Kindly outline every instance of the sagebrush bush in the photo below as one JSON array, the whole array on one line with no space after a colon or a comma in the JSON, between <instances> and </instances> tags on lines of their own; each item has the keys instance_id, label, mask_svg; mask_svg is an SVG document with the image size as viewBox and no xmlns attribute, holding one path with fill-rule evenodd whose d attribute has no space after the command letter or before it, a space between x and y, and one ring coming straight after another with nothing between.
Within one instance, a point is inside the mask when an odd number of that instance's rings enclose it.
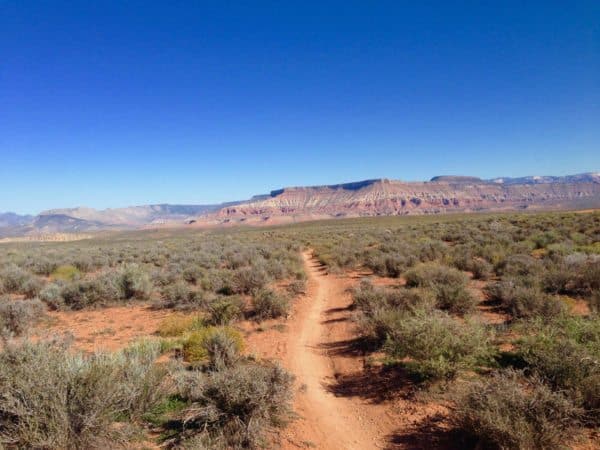
<instances>
[{"instance_id":1,"label":"sagebrush bush","mask_svg":"<svg viewBox=\"0 0 600 450\"><path fill-rule=\"evenodd\" d=\"M504 280L487 286L486 291L487 295L490 300L499 302L503 308L515 318L522 319L528 319L538 317L548 320L559 316L565 313L566 309L565 305L557 297L546 294L534 287L524 286L513 280Z\"/></svg>"},{"instance_id":2,"label":"sagebrush bush","mask_svg":"<svg viewBox=\"0 0 600 450\"><path fill-rule=\"evenodd\" d=\"M118 276L111 272L107 272L93 279L87 280L81 280L69 283L64 286L61 293L65 305L73 309L77 310L89 307L102 306L121 299L122 293L119 284Z\"/></svg>"},{"instance_id":3,"label":"sagebrush bush","mask_svg":"<svg viewBox=\"0 0 600 450\"><path fill-rule=\"evenodd\" d=\"M45 313L44 304L37 299L27 300L15 300L11 299L7 296L0 296L0 334L10 334L19 336L27 332L29 328L41 319Z\"/></svg>"},{"instance_id":4,"label":"sagebrush bush","mask_svg":"<svg viewBox=\"0 0 600 450\"><path fill-rule=\"evenodd\" d=\"M36 277L20 267L13 264L11 264L0 270L0 293L12 293L23 294L29 297L36 296L41 287L41 283Z\"/></svg>"},{"instance_id":5,"label":"sagebrush bush","mask_svg":"<svg viewBox=\"0 0 600 450\"><path fill-rule=\"evenodd\" d=\"M194 265L185 268L182 275L184 280L189 283L196 284L202 279L204 273L201 267Z\"/></svg>"},{"instance_id":6,"label":"sagebrush bush","mask_svg":"<svg viewBox=\"0 0 600 450\"><path fill-rule=\"evenodd\" d=\"M528 368L556 388L565 390L573 401L586 409L586 419L596 424L600 424L600 318L590 318L572 317L546 324L535 326L530 326L530 335L525 337L520 341L518 349L519 356L527 364Z\"/></svg>"},{"instance_id":7,"label":"sagebrush bush","mask_svg":"<svg viewBox=\"0 0 600 450\"><path fill-rule=\"evenodd\" d=\"M495 373L485 379L473 381L459 387L454 394L455 405L451 419L456 427L476 440L478 448L513 449L521 450L536 449L545 449L549 450L560 448L574 436L581 412L571 401L559 392L555 392L538 378L526 378L520 373L510 370Z\"/></svg>"},{"instance_id":8,"label":"sagebrush bush","mask_svg":"<svg viewBox=\"0 0 600 450\"><path fill-rule=\"evenodd\" d=\"M234 293L245 294L249 294L256 290L263 288L268 283L268 275L264 269L257 267L242 267L233 271L232 280L232 288Z\"/></svg>"},{"instance_id":9,"label":"sagebrush bush","mask_svg":"<svg viewBox=\"0 0 600 450\"><path fill-rule=\"evenodd\" d=\"M287 297L271 289L262 289L256 292L255 292L252 298L252 303L254 315L256 319L261 320L281 317L288 315L290 308L290 302Z\"/></svg>"},{"instance_id":10,"label":"sagebrush bush","mask_svg":"<svg viewBox=\"0 0 600 450\"><path fill-rule=\"evenodd\" d=\"M375 274L380 276L397 278L401 276L404 271L405 271L415 263L415 257L407 256L400 254L385 254L383 255L372 255L365 261L365 266L371 269Z\"/></svg>"},{"instance_id":11,"label":"sagebrush bush","mask_svg":"<svg viewBox=\"0 0 600 450\"><path fill-rule=\"evenodd\" d=\"M454 266L460 270L470 272L472 273L474 279L480 279L484 280L489 278L493 271L493 265L484 259L475 257L461 248L461 252L454 256L452 262Z\"/></svg>"},{"instance_id":12,"label":"sagebrush bush","mask_svg":"<svg viewBox=\"0 0 600 450\"><path fill-rule=\"evenodd\" d=\"M143 344L115 354L97 354L88 358L71 352L63 342L25 342L20 344L8 343L0 354L0 444L12 448L74 449L112 447L125 440L124 428L113 425L120 416L125 421L132 421L151 408L163 395L162 384L166 371L153 363L158 354L157 347L150 344Z\"/></svg>"},{"instance_id":13,"label":"sagebrush bush","mask_svg":"<svg viewBox=\"0 0 600 450\"><path fill-rule=\"evenodd\" d=\"M54 280L71 281L81 277L80 270L76 267L72 265L60 265L51 272L50 277Z\"/></svg>"},{"instance_id":14,"label":"sagebrush bush","mask_svg":"<svg viewBox=\"0 0 600 450\"><path fill-rule=\"evenodd\" d=\"M202 308L206 302L201 292L191 289L185 282L181 281L165 286L161 291L161 300L155 304L161 308L192 309Z\"/></svg>"},{"instance_id":15,"label":"sagebrush bush","mask_svg":"<svg viewBox=\"0 0 600 450\"><path fill-rule=\"evenodd\" d=\"M478 299L464 286L460 285L448 285L440 284L434 288L434 291L436 299L436 307L443 310L458 314L465 314L474 312L478 303Z\"/></svg>"},{"instance_id":16,"label":"sagebrush bush","mask_svg":"<svg viewBox=\"0 0 600 450\"><path fill-rule=\"evenodd\" d=\"M204 328L204 322L203 318L197 315L191 315L175 314L167 317L160 322L157 332L160 337L175 337L183 335L187 332Z\"/></svg>"},{"instance_id":17,"label":"sagebrush bush","mask_svg":"<svg viewBox=\"0 0 600 450\"><path fill-rule=\"evenodd\" d=\"M600 292L597 292L593 294L589 300L589 306L591 311L596 314L600 314Z\"/></svg>"},{"instance_id":18,"label":"sagebrush bush","mask_svg":"<svg viewBox=\"0 0 600 450\"><path fill-rule=\"evenodd\" d=\"M396 358L400 359L409 358L407 366L416 375L424 379L430 379L453 378L459 370L472 369L479 364L487 362L493 353L490 341L490 333L480 324L473 322L466 322L455 319L440 311L421 312L400 314L393 317L391 321L387 323L385 332L386 340L384 348L387 353Z\"/></svg>"},{"instance_id":19,"label":"sagebrush bush","mask_svg":"<svg viewBox=\"0 0 600 450\"><path fill-rule=\"evenodd\" d=\"M25 298L31 299L37 297L44 285L37 277L31 277L23 283L21 287L20 292Z\"/></svg>"},{"instance_id":20,"label":"sagebrush bush","mask_svg":"<svg viewBox=\"0 0 600 450\"><path fill-rule=\"evenodd\" d=\"M206 334L204 341L202 345L206 350L210 368L214 370L220 370L232 366L239 361L241 352L243 349L243 340L240 333L228 327L218 327Z\"/></svg>"},{"instance_id":21,"label":"sagebrush bush","mask_svg":"<svg viewBox=\"0 0 600 450\"><path fill-rule=\"evenodd\" d=\"M148 274L137 265L126 265L120 270L118 282L121 293L121 299L145 299L150 296L153 287Z\"/></svg>"},{"instance_id":22,"label":"sagebrush bush","mask_svg":"<svg viewBox=\"0 0 600 450\"><path fill-rule=\"evenodd\" d=\"M178 379L179 395L192 405L183 412L182 419L184 428L182 448L203 448L196 445L211 445L204 448L258 448L265 445L265 434L268 429L281 425L288 419L291 409L293 376L277 365L264 365L253 363L241 363L224 369L205 373L198 371L181 372Z\"/></svg>"},{"instance_id":23,"label":"sagebrush bush","mask_svg":"<svg viewBox=\"0 0 600 450\"><path fill-rule=\"evenodd\" d=\"M506 258L496 265L495 270L498 275L518 277L519 276L528 276L540 274L543 269L542 263L538 260L529 255L523 254L514 254L506 257Z\"/></svg>"},{"instance_id":24,"label":"sagebrush bush","mask_svg":"<svg viewBox=\"0 0 600 450\"><path fill-rule=\"evenodd\" d=\"M547 269L542 276L541 285L548 292L575 295L591 296L595 293L600 292L600 256L596 255L588 255L576 253L572 253L560 259L558 263L549 263Z\"/></svg>"},{"instance_id":25,"label":"sagebrush bush","mask_svg":"<svg viewBox=\"0 0 600 450\"><path fill-rule=\"evenodd\" d=\"M232 358L236 355L240 354L243 349L243 340L241 334L236 330L230 327L206 327L190 333L183 342L183 351L184 359L194 365L198 365L202 363L207 363L211 366L219 364L218 358L222 357L225 359ZM219 350L216 346L220 342L227 347Z\"/></svg>"},{"instance_id":26,"label":"sagebrush bush","mask_svg":"<svg viewBox=\"0 0 600 450\"><path fill-rule=\"evenodd\" d=\"M464 286L467 281L466 275L456 269L435 263L423 263L407 271L404 275L406 281L406 285L410 287L430 287L456 285Z\"/></svg>"},{"instance_id":27,"label":"sagebrush bush","mask_svg":"<svg viewBox=\"0 0 600 450\"><path fill-rule=\"evenodd\" d=\"M43 302L52 310L60 310L65 307L65 303L64 299L62 295L62 286L56 283L47 283L41 290L38 297Z\"/></svg>"},{"instance_id":28,"label":"sagebrush bush","mask_svg":"<svg viewBox=\"0 0 600 450\"><path fill-rule=\"evenodd\" d=\"M243 307L244 307L242 299L238 296L229 296L227 297L219 297L209 303L207 307L208 313L207 322L212 325L227 325L243 316Z\"/></svg>"},{"instance_id":29,"label":"sagebrush bush","mask_svg":"<svg viewBox=\"0 0 600 450\"><path fill-rule=\"evenodd\" d=\"M393 289L381 287L377 287L368 281L363 281L353 291L353 302L354 306L367 315L371 315L375 312L382 309L392 309L402 311L432 309L436 307L437 301L434 295L430 290L417 288L409 289L403 288Z\"/></svg>"},{"instance_id":30,"label":"sagebrush bush","mask_svg":"<svg viewBox=\"0 0 600 450\"><path fill-rule=\"evenodd\" d=\"M436 297L436 307L445 310L455 313L462 314L473 312L477 304L477 300L467 288L467 279L466 275L456 269L435 263L427 263L416 266L405 273L406 285L410 287L430 288Z\"/></svg>"}]
</instances>

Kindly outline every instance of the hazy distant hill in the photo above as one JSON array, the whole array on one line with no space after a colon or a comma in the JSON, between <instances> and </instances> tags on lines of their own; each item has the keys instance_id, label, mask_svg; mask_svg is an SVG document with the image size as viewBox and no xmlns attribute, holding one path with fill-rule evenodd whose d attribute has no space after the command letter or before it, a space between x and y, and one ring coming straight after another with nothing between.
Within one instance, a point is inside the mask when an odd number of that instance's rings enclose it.
<instances>
[{"instance_id":1,"label":"hazy distant hill","mask_svg":"<svg viewBox=\"0 0 600 450\"><path fill-rule=\"evenodd\" d=\"M45 216L64 215L87 221L92 221L103 224L130 226L136 226L178 220L185 220L186 218L204 214L210 212L216 211L225 205L221 204L217 205L180 205L160 204L158 205L148 205L99 210L83 207L64 209L55 209L42 212L39 216Z\"/></svg>"},{"instance_id":2,"label":"hazy distant hill","mask_svg":"<svg viewBox=\"0 0 600 450\"><path fill-rule=\"evenodd\" d=\"M600 208L600 173L586 173L562 177L538 176L486 180L465 176L437 176L426 182L408 182L384 179L374 179L342 184L304 187L291 187L275 190L268 194L255 196L248 200L212 205L182 205L160 204L98 210L85 207L47 210L36 216L22 216L12 213L0 214L0 237L48 233L93 231L107 229L144 227L164 224L173 225L194 224L216 226L240 223L255 224L281 223L324 218L414 214L436 214L455 211L470 211L536 209L561 209Z\"/></svg>"},{"instance_id":3,"label":"hazy distant hill","mask_svg":"<svg viewBox=\"0 0 600 450\"><path fill-rule=\"evenodd\" d=\"M0 213L0 228L12 227L16 227L26 225L32 222L35 216L27 215L19 215L15 213L9 212L5 213Z\"/></svg>"}]
</instances>

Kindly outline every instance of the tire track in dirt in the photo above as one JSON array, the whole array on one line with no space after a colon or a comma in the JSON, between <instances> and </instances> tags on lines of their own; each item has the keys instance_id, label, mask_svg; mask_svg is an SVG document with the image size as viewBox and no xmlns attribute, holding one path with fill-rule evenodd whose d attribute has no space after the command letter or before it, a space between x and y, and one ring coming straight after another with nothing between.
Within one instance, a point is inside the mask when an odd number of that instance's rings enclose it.
<instances>
[{"instance_id":1,"label":"tire track in dirt","mask_svg":"<svg viewBox=\"0 0 600 450\"><path fill-rule=\"evenodd\" d=\"M298 390L295 400L295 411L300 417L290 425L284 433L283 448L354 449L367 449L384 448L386 438L393 429L394 423L383 407L366 401L358 397L336 396L330 387L336 384L336 375L362 371L362 358L343 350L354 337L350 307L351 299L347 291L348 280L328 274L309 251L302 253L308 278L307 294L296 307L290 325L285 362L287 367L296 375Z\"/></svg>"}]
</instances>

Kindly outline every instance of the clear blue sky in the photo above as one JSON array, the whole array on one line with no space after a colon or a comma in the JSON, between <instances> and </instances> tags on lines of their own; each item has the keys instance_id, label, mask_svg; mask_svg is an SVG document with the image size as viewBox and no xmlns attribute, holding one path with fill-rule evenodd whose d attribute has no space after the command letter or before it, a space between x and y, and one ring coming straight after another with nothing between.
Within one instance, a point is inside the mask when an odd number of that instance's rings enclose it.
<instances>
[{"instance_id":1,"label":"clear blue sky","mask_svg":"<svg viewBox=\"0 0 600 450\"><path fill-rule=\"evenodd\" d=\"M600 170L600 1L322 1L232 2L42 1L0 0L0 211L37 212L45 208L84 205L101 208L150 203L207 203L239 199L288 185L324 184L378 177L418 180L441 174L461 174L485 177L575 173Z\"/></svg>"}]
</instances>

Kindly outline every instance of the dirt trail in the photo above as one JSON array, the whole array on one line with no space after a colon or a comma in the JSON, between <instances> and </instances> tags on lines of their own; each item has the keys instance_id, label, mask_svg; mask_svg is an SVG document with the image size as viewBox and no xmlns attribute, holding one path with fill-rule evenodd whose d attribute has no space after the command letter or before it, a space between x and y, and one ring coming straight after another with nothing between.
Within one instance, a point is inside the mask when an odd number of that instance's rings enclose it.
<instances>
[{"instance_id":1,"label":"dirt trail","mask_svg":"<svg viewBox=\"0 0 600 450\"><path fill-rule=\"evenodd\" d=\"M392 419L381 406L357 397L334 395L337 376L362 370L362 360L348 350L348 343L353 340L353 326L349 320L351 299L347 292L348 280L327 274L308 251L303 256L308 277L307 294L295 310L288 336L285 360L287 367L297 376L297 384L300 388L295 400L295 411L301 417L292 423L285 434L284 448L313 447L321 449L367 449L384 448L386 438L393 428Z\"/></svg>"}]
</instances>

